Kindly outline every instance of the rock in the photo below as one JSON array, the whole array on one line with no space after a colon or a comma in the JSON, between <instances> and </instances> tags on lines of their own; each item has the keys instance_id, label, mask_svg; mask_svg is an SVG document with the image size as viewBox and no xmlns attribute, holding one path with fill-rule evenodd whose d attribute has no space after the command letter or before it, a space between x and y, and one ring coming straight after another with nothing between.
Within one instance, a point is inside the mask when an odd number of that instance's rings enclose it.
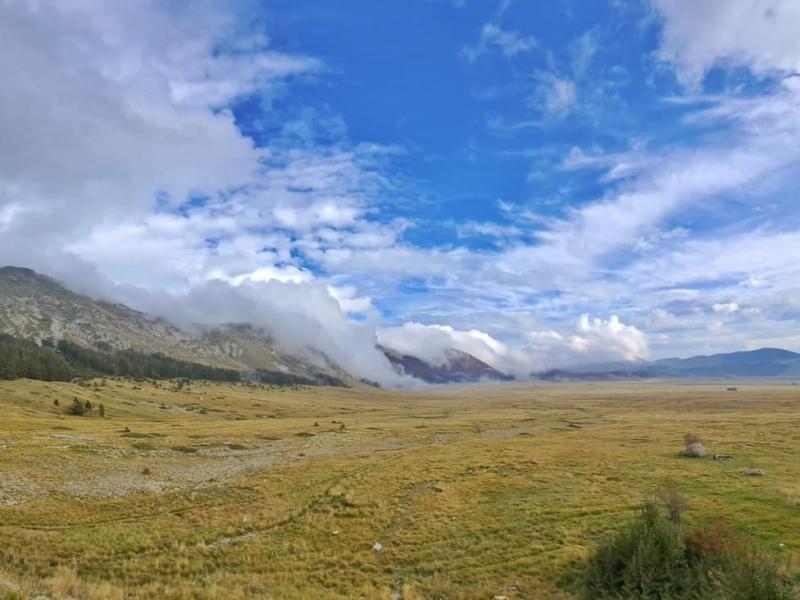
<instances>
[{"instance_id":1,"label":"rock","mask_svg":"<svg viewBox=\"0 0 800 600\"><path fill-rule=\"evenodd\" d=\"M493 600L508 600L508 597L504 595L493 596Z\"/></svg>"},{"instance_id":2,"label":"rock","mask_svg":"<svg viewBox=\"0 0 800 600\"><path fill-rule=\"evenodd\" d=\"M730 455L726 455L717 454L713 455L713 460L718 461L723 461L725 462L732 461L734 457Z\"/></svg>"},{"instance_id":3,"label":"rock","mask_svg":"<svg viewBox=\"0 0 800 600\"><path fill-rule=\"evenodd\" d=\"M382 544L378 542L375 542L372 547L372 550L376 552L382 552L383 548Z\"/></svg>"},{"instance_id":4,"label":"rock","mask_svg":"<svg viewBox=\"0 0 800 600\"><path fill-rule=\"evenodd\" d=\"M332 531L332 535L337 536L340 534L340 530L338 529Z\"/></svg>"},{"instance_id":5,"label":"rock","mask_svg":"<svg viewBox=\"0 0 800 600\"><path fill-rule=\"evenodd\" d=\"M764 476L767 474L761 469L745 469L742 473L743 475L748 476Z\"/></svg>"},{"instance_id":6,"label":"rock","mask_svg":"<svg viewBox=\"0 0 800 600\"><path fill-rule=\"evenodd\" d=\"M701 442L695 442L688 445L683 451L683 455L687 457L700 458L704 457L706 454L706 450Z\"/></svg>"}]
</instances>

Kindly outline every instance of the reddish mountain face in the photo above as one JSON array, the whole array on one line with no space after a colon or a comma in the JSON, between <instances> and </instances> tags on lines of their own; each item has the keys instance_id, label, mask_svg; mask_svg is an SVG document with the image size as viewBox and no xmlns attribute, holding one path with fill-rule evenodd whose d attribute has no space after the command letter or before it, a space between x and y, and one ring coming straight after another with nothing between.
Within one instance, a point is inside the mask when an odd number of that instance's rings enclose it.
<instances>
[{"instance_id":1,"label":"reddish mountain face","mask_svg":"<svg viewBox=\"0 0 800 600\"><path fill-rule=\"evenodd\" d=\"M412 355L402 354L387 348L382 348L384 353L392 364L400 373L407 374L433 384L476 382L482 380L509 380L513 378L498 371L486 363L470 354L454 349L448 350L445 362L441 364L432 364Z\"/></svg>"}]
</instances>

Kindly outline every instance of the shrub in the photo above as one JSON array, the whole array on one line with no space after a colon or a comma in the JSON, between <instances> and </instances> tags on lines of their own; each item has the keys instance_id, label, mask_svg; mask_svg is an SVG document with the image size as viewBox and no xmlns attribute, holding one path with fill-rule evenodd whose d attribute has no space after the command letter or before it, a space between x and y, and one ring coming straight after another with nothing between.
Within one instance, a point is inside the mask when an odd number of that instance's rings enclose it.
<instances>
[{"instance_id":1,"label":"shrub","mask_svg":"<svg viewBox=\"0 0 800 600\"><path fill-rule=\"evenodd\" d=\"M743 542L740 537L735 534L724 520L720 519L709 524L698 526L687 534L687 550L690 556L695 559L707 559L715 557L723 557L738 553L742 550Z\"/></svg>"},{"instance_id":2,"label":"shrub","mask_svg":"<svg viewBox=\"0 0 800 600\"><path fill-rule=\"evenodd\" d=\"M688 570L685 545L678 524L664 517L661 507L651 499L643 504L639 517L630 526L599 547L590 561L586 583L587 598L664 598L679 597L685 587L685 574Z\"/></svg>"},{"instance_id":3,"label":"shrub","mask_svg":"<svg viewBox=\"0 0 800 600\"><path fill-rule=\"evenodd\" d=\"M773 559L753 549L721 520L694 529L686 533L670 514L669 503L665 512L655 499L645 501L638 518L608 541L598 547L588 563L585 584L585 598L592 599L645 600L790 600L797 597L786 583ZM672 504L680 493L675 486L668 486L668 498Z\"/></svg>"},{"instance_id":4,"label":"shrub","mask_svg":"<svg viewBox=\"0 0 800 600\"><path fill-rule=\"evenodd\" d=\"M786 583L779 573L779 567L774 559L753 549L746 549L729 556L727 562L727 568L720 569L716 574L716 587L719 591L719 597L728 600L796 600L797 596Z\"/></svg>"},{"instance_id":5,"label":"shrub","mask_svg":"<svg viewBox=\"0 0 800 600\"><path fill-rule=\"evenodd\" d=\"M74 397L72 403L67 409L67 413L71 415L78 416L84 416L86 412L84 404L79 401L77 397Z\"/></svg>"},{"instance_id":6,"label":"shrub","mask_svg":"<svg viewBox=\"0 0 800 600\"><path fill-rule=\"evenodd\" d=\"M664 505L667 511L669 518L674 522L679 523L683 514L689 507L689 501L682 493L679 488L675 483L667 483L658 493L658 498Z\"/></svg>"}]
</instances>

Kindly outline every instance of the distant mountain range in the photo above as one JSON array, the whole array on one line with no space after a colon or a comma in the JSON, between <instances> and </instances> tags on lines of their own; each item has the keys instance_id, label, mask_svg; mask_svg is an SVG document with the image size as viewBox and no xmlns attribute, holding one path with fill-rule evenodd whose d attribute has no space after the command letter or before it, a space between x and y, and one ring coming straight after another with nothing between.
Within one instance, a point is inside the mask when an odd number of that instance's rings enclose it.
<instances>
[{"instance_id":1,"label":"distant mountain range","mask_svg":"<svg viewBox=\"0 0 800 600\"><path fill-rule=\"evenodd\" d=\"M247 323L228 324L190 332L120 304L98 301L70 291L53 279L25 268L1 267L0 272L0 333L39 344L64 340L91 349L106 352L131 350L141 353L158 354L191 363L246 372L264 371L306 383L328 384L332 382L357 383L328 357L314 353L301 357L282 351L269 334ZM800 378L800 354L781 349L765 348L759 350L631 363L627 362L599 364L579 368L551 370L530 375L536 380L605 380L647 378ZM466 383L490 380L500 381L514 379L472 355L455 349L448 350L442 361L432 362L385 347L379 347L397 372L431 383Z\"/></svg>"},{"instance_id":2,"label":"distant mountain range","mask_svg":"<svg viewBox=\"0 0 800 600\"><path fill-rule=\"evenodd\" d=\"M779 378L787 379L800 378L800 353L774 348L764 348L755 350L695 356L687 358L670 358L649 362L601 364L566 370L553 370L538 374L537 378L548 380L603 380L645 378Z\"/></svg>"},{"instance_id":3,"label":"distant mountain range","mask_svg":"<svg viewBox=\"0 0 800 600\"><path fill-rule=\"evenodd\" d=\"M65 340L90 349L108 352L128 350L149 354L160 354L183 361L244 372L259 371L283 375L304 383L328 384L332 381L355 383L355 379L338 367L333 360L321 354L299 357L282 351L268 333L246 323L228 324L192 332L181 329L165 321L134 310L124 305L98 301L71 291L53 279L25 268L8 266L0 268L0 333L38 343ZM388 348L380 348L397 371L430 383L475 382L484 379L505 379L509 378L472 355L451 349L442 364L430 364L416 357L399 354Z\"/></svg>"}]
</instances>

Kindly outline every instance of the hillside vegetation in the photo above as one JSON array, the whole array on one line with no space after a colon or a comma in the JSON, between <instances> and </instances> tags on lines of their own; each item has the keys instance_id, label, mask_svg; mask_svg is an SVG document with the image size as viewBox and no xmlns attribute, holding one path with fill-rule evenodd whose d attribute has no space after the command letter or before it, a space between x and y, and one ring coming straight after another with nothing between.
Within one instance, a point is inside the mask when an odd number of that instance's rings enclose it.
<instances>
[{"instance_id":1,"label":"hillside vegetation","mask_svg":"<svg viewBox=\"0 0 800 600\"><path fill-rule=\"evenodd\" d=\"M718 385L627 384L515 385L402 393L366 388L278 388L259 385L123 381L110 379L103 385L18 380L0 383L0 597L27 598L41 593L51 598L388 598L583 598L589 559L639 514L642 499L672 481L689 500L681 522L688 532L725 518L730 529L780 565L782 575L797 581L790 558L800 553L800 464L795 457L800 435L800 395L794 386L755 387L740 383L735 394ZM699 460L681 456L687 430L701 438L710 456ZM80 417L65 414L72 400L105 406L104 418L95 409ZM745 469L761 469L766 476L746 477ZM715 453L733 456L733 460L712 460Z\"/></svg>"},{"instance_id":2,"label":"hillside vegetation","mask_svg":"<svg viewBox=\"0 0 800 600\"><path fill-rule=\"evenodd\" d=\"M109 349L102 351L86 348L65 340L54 343L46 340L41 346L34 342L0 334L0 379L14 379L25 378L46 381L70 381L74 379L102 376L120 376L138 379L174 379L205 380L221 382L236 382L249 381L278 385L344 385L336 378L321 372L309 377L261 369L245 372L179 360L159 353L146 353L133 350L117 350Z\"/></svg>"}]
</instances>

